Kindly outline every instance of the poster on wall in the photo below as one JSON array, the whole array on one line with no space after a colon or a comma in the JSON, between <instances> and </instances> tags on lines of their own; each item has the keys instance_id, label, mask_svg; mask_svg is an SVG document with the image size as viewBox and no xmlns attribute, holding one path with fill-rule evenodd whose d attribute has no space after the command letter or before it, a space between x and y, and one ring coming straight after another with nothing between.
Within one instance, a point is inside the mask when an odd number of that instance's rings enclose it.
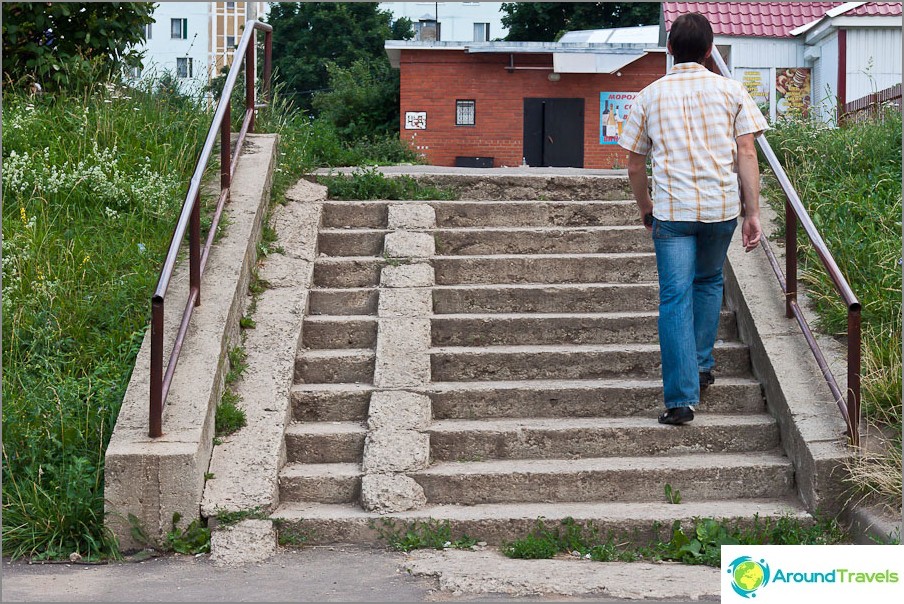
<instances>
[{"instance_id":1,"label":"poster on wall","mask_svg":"<svg viewBox=\"0 0 904 604\"><path fill-rule=\"evenodd\" d=\"M427 112L405 112L405 130L426 130L427 124Z\"/></svg>"},{"instance_id":2,"label":"poster on wall","mask_svg":"<svg viewBox=\"0 0 904 604\"><path fill-rule=\"evenodd\" d=\"M787 116L799 116L804 118L808 117L811 100L811 68L777 68L776 73L776 115L777 119Z\"/></svg>"},{"instance_id":3,"label":"poster on wall","mask_svg":"<svg viewBox=\"0 0 904 604\"><path fill-rule=\"evenodd\" d=\"M607 145L613 145L617 144L633 100L637 96L638 92L600 92L600 144Z\"/></svg>"},{"instance_id":4,"label":"poster on wall","mask_svg":"<svg viewBox=\"0 0 904 604\"><path fill-rule=\"evenodd\" d=\"M746 89L762 112L767 118L770 117L770 69L741 68L736 73L736 78L742 82Z\"/></svg>"}]
</instances>

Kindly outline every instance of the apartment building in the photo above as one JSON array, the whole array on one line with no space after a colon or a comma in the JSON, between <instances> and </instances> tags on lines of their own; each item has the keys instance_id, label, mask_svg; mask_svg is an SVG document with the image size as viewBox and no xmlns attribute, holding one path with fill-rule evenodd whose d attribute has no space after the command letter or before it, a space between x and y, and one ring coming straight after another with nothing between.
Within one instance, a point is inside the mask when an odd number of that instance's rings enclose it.
<instances>
[{"instance_id":1,"label":"apartment building","mask_svg":"<svg viewBox=\"0 0 904 604\"><path fill-rule=\"evenodd\" d=\"M415 31L415 41L442 41L481 42L504 38L508 33L508 29L502 26L501 2L384 2L379 5L381 9L390 11L396 19L406 17L412 21Z\"/></svg>"},{"instance_id":2,"label":"apartment building","mask_svg":"<svg viewBox=\"0 0 904 604\"><path fill-rule=\"evenodd\" d=\"M240 39L243 31L243 26L250 12L252 16L263 16L269 8L267 2L158 2L154 14L154 22L146 27L146 42L137 49L144 52L144 68L132 76L139 78L154 78L168 72L176 77L181 91L188 94L196 94L202 91L223 66L231 64L235 47Z\"/></svg>"}]
</instances>

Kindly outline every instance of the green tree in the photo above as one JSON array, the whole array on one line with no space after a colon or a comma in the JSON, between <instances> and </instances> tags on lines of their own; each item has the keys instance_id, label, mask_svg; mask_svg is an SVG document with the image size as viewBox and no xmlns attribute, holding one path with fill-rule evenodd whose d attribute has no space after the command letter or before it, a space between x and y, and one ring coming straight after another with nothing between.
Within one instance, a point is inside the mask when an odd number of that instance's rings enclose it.
<instances>
[{"instance_id":1,"label":"green tree","mask_svg":"<svg viewBox=\"0 0 904 604\"><path fill-rule=\"evenodd\" d=\"M399 124L399 73L386 61L368 61L359 59L346 69L334 63L327 64L330 91L315 94L313 101L313 107L320 117L332 123L341 139L351 142L357 139L380 137L396 132Z\"/></svg>"},{"instance_id":2,"label":"green tree","mask_svg":"<svg viewBox=\"0 0 904 604\"><path fill-rule=\"evenodd\" d=\"M268 22L274 26L273 49L274 64L289 93L293 93L299 106L309 110L312 106L311 99L314 93L324 91L329 88L330 75L327 65L333 65L335 69L348 69L357 61L364 61L369 65L387 61L384 44L387 39L406 39L412 37L411 24L406 18L393 24L391 12L379 10L377 3L350 2L284 2L271 4Z\"/></svg>"},{"instance_id":3,"label":"green tree","mask_svg":"<svg viewBox=\"0 0 904 604\"><path fill-rule=\"evenodd\" d=\"M2 23L3 79L6 84L15 84L30 80L38 82L46 89L77 87L89 82L96 75L109 76L124 65L140 66L141 57L133 47L144 40L144 26L153 22L154 3L144 2L69 3L65 2L3 2L2 7Z\"/></svg>"},{"instance_id":4,"label":"green tree","mask_svg":"<svg viewBox=\"0 0 904 604\"><path fill-rule=\"evenodd\" d=\"M513 41L528 41L549 42L557 40L565 32L570 31L658 24L660 16L660 2L562 2L558 3L532 2L502 3L502 24L510 30L506 40Z\"/></svg>"}]
</instances>

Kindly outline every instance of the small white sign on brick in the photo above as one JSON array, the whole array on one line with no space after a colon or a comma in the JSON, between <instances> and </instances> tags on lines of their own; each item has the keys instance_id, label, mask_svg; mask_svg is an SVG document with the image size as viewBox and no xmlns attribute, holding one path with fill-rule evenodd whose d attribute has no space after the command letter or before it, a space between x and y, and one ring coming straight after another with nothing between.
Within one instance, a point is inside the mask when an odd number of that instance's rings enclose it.
<instances>
[{"instance_id":1,"label":"small white sign on brick","mask_svg":"<svg viewBox=\"0 0 904 604\"><path fill-rule=\"evenodd\" d=\"M405 130L426 130L427 126L427 112L406 112L405 117Z\"/></svg>"}]
</instances>

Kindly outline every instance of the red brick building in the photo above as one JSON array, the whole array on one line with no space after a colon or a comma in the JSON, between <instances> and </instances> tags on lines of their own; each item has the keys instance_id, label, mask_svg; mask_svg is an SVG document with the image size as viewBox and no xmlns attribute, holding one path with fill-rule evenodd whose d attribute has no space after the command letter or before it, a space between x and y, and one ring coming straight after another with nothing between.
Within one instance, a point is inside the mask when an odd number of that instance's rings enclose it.
<instances>
[{"instance_id":1,"label":"red brick building","mask_svg":"<svg viewBox=\"0 0 904 604\"><path fill-rule=\"evenodd\" d=\"M401 69L400 136L431 164L445 166L465 165L485 167L516 166L524 162L532 166L565 166L591 168L618 168L626 165L627 153L617 145L617 138L634 94L666 73L666 54L654 44L495 43L424 43L389 41L385 46L393 66Z\"/></svg>"}]
</instances>

